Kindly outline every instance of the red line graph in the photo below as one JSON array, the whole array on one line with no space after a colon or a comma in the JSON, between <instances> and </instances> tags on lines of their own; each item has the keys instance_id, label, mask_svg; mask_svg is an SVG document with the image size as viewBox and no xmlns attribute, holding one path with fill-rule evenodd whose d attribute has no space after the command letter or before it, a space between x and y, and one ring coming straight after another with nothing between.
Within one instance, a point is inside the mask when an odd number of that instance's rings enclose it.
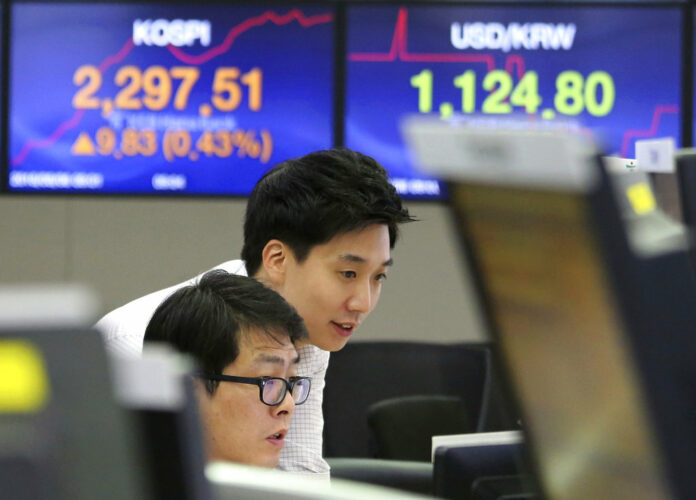
<instances>
[{"instance_id":1,"label":"red line graph","mask_svg":"<svg viewBox=\"0 0 696 500\"><path fill-rule=\"evenodd\" d=\"M303 12L298 9L293 9L285 14L280 15L272 11L267 11L260 15L243 21L229 30L223 42L219 45L210 49L199 55L190 55L171 45L166 46L174 57L187 64L198 65L203 64L228 51L239 36L250 29L261 26L269 22L278 25L284 25L296 20L304 29L318 24L327 23L333 21L333 14L329 13L310 16L305 16ZM86 111L82 109L76 111L72 117L62 123L46 139L30 139L25 143L20 151L10 162L12 166L17 166L22 164L33 149L51 147L69 130L78 126ZM131 37L117 53L106 57L99 65L98 69L102 74L112 66L124 60L135 46Z\"/></svg>"},{"instance_id":2,"label":"red line graph","mask_svg":"<svg viewBox=\"0 0 696 500\"><path fill-rule=\"evenodd\" d=\"M647 130L633 129L629 129L624 132L621 151L621 157L627 157L630 144L632 139L651 137L655 137L658 131L662 115L667 114L674 114L679 113L679 107L674 105L663 105L655 107L650 128Z\"/></svg>"},{"instance_id":3,"label":"red line graph","mask_svg":"<svg viewBox=\"0 0 696 500\"><path fill-rule=\"evenodd\" d=\"M170 45L167 48L175 57L184 63L198 65L207 62L215 57L228 51L238 36L252 28L260 26L270 21L277 25L284 25L296 20L302 27L307 28L317 24L329 22L333 19L333 14L330 13L313 16L308 19L299 9L293 9L286 14L281 16L271 11L266 12L258 17L248 19L236 26L230 29L224 41L219 45L200 55L194 56L185 53L177 47Z\"/></svg>"},{"instance_id":4,"label":"red line graph","mask_svg":"<svg viewBox=\"0 0 696 500\"><path fill-rule=\"evenodd\" d=\"M486 54L417 53L410 53L407 46L408 34L408 9L401 6L399 10L389 52L356 52L348 54L348 60L358 62L393 62L397 60L408 62L435 62L451 63L462 62L485 63L489 72L496 69L493 56ZM635 138L654 137L658 131L662 114L679 113L679 107L674 105L655 106L650 129L646 130L636 129L629 129L624 132L622 143L622 158L627 155L631 140ZM508 55L505 62L505 71L512 75L513 66L517 65L517 75L520 79L525 73L525 60L521 55Z\"/></svg>"},{"instance_id":5,"label":"red line graph","mask_svg":"<svg viewBox=\"0 0 696 500\"><path fill-rule=\"evenodd\" d=\"M49 147L56 143L64 133L78 125L84 114L85 110L82 109L75 112L73 116L68 120L62 123L45 139L34 139L27 141L20 152L11 162L12 166L16 166L22 163L26 158L32 149Z\"/></svg>"},{"instance_id":6,"label":"red line graph","mask_svg":"<svg viewBox=\"0 0 696 500\"><path fill-rule=\"evenodd\" d=\"M102 74L112 66L112 65L120 63L130 52L134 47L134 43L131 37L124 45L117 54L110 56L106 57L98 67L99 70Z\"/></svg>"},{"instance_id":7,"label":"red line graph","mask_svg":"<svg viewBox=\"0 0 696 500\"><path fill-rule=\"evenodd\" d=\"M364 62L392 62L398 59L405 62L442 62L446 63L465 62L482 63L486 64L489 72L496 69L494 57L489 54L461 54L439 53L410 53L407 48L408 30L408 10L402 6L399 10L390 49L388 52L361 52L350 53L347 57L349 61ZM509 55L506 60L505 71L512 73L513 65L517 65L518 77L522 77L525 72L525 61L520 55Z\"/></svg>"}]
</instances>

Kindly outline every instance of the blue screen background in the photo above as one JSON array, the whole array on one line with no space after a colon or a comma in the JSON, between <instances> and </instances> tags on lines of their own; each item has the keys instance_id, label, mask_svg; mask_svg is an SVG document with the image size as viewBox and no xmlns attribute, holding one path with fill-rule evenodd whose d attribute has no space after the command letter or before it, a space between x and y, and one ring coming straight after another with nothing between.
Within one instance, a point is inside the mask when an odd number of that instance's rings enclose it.
<instances>
[{"instance_id":1,"label":"blue screen background","mask_svg":"<svg viewBox=\"0 0 696 500\"><path fill-rule=\"evenodd\" d=\"M260 175L275 163L333 145L333 14L331 8L280 6L200 6L196 7L28 3L12 6L9 161L10 189L23 190L37 189L35 184L20 183L23 174L97 174L104 182L88 189L106 192L153 193L153 176L159 174L186 181L175 189L186 193L247 195ZM216 125L248 134L246 144L263 145L265 154L247 154L254 148L240 147L227 157L207 156L201 153L166 160L162 145L163 127L157 130L158 151L153 156L108 154L76 155L70 152L81 133L86 133L94 143L97 129L109 125L119 137L131 119L151 119L154 115L200 120L199 106L211 102L214 74L218 67L238 67L243 74L258 66L262 71L262 108L258 111L249 110L247 88L242 84L243 98L239 108L230 112L213 110L210 120L218 120ZM94 96L113 100L120 89L113 81L118 69L131 64L143 71L150 67L196 66L201 70L184 110L175 110L171 102L164 110L116 110L105 116L100 109L74 110L72 99L81 86L73 84L73 74L82 64L104 67L103 83ZM211 22L211 45L195 44L178 48L177 55L166 47L129 45L134 19L205 19ZM206 125L191 128L192 150ZM86 189L76 185L51 187L49 183L39 189ZM230 45L220 46L233 28L237 36ZM173 80L172 102L180 80ZM262 142L262 129L272 141ZM143 98L142 89L136 97Z\"/></svg>"},{"instance_id":2,"label":"blue screen background","mask_svg":"<svg viewBox=\"0 0 696 500\"><path fill-rule=\"evenodd\" d=\"M433 72L433 111L437 112L440 103L448 102L457 107L461 101L461 90L452 85L453 79L468 69L475 69L477 81L476 111L480 112L482 103L487 94L481 87L481 81L489 69L485 62L438 62L454 55L475 54L490 60L495 69L507 69L516 84L524 71L537 71L539 78L539 93L543 101L537 113L553 107L557 74L572 69L585 76L596 71L608 72L614 80L616 97L612 111L605 117L592 116L586 110L574 118L594 132L608 154L635 157L635 139L672 136L680 143L681 55L681 13L679 8L633 7L507 6L410 6L356 6L348 8L348 24L345 141L347 147L368 152L386 166L404 196L439 197L431 187L422 190L422 181L429 181L417 169L405 148L398 125L404 115L418 113L418 89L411 85L410 78L427 68ZM453 22L464 23L575 23L577 29L571 50L528 50L456 49L450 41L450 27Z\"/></svg>"}]
</instances>

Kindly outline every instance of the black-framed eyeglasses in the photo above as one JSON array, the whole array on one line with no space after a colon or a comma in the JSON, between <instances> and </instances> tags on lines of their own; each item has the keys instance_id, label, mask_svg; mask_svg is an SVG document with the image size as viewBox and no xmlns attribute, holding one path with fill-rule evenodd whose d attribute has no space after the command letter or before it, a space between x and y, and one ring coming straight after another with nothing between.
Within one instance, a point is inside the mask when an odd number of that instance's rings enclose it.
<instances>
[{"instance_id":1,"label":"black-framed eyeglasses","mask_svg":"<svg viewBox=\"0 0 696 500\"><path fill-rule=\"evenodd\" d=\"M263 403L269 406L277 406L283 401L288 391L289 391L296 405L302 405L308 398L311 387L311 378L307 377L290 377L289 380L277 377L257 377L253 378L228 375L218 375L202 373L195 374L200 378L217 381L249 384L258 386L260 399Z\"/></svg>"}]
</instances>

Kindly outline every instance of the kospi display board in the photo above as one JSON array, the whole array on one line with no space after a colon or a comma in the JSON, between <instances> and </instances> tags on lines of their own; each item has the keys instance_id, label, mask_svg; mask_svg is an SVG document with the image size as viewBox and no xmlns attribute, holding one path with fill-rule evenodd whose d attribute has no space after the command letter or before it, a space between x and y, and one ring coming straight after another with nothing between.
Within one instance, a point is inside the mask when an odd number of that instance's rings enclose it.
<instances>
[{"instance_id":1,"label":"kospi display board","mask_svg":"<svg viewBox=\"0 0 696 500\"><path fill-rule=\"evenodd\" d=\"M333 68L334 12L329 6L177 5L16 3L11 8L11 31L9 145L9 190L86 191L121 193L181 192L191 194L248 194L258 178L274 163L333 145Z\"/></svg>"},{"instance_id":2,"label":"kospi display board","mask_svg":"<svg viewBox=\"0 0 696 500\"><path fill-rule=\"evenodd\" d=\"M435 198L442 196L440 181L420 175L406 152L398 125L404 115L416 113L437 113L445 119L455 113L505 116L523 114L531 120L544 121L562 117L574 120L596 134L607 152L633 158L635 139L671 136L680 142L681 56L681 8L676 6L587 6L555 5L531 6L506 4L482 6L351 6L348 10L345 146L368 152L387 167L398 190L405 196Z\"/></svg>"}]
</instances>

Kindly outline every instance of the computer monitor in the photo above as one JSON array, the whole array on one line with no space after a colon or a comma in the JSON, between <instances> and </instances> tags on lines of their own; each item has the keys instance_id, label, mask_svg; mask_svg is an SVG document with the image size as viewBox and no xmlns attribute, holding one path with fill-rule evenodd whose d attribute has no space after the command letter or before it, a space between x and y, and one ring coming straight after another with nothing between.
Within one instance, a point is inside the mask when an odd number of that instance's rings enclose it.
<instances>
[{"instance_id":1,"label":"computer monitor","mask_svg":"<svg viewBox=\"0 0 696 500\"><path fill-rule=\"evenodd\" d=\"M508 381L516 396L542 492L551 499L612 498L650 499L691 498L696 494L696 482L690 472L696 464L696 425L693 420L692 404L695 373L692 353L696 351L693 280L685 272L683 248L647 246L643 254L640 240L630 244L609 183L595 156L572 137L551 132L473 130L434 122L411 127L411 140L423 160L451 179L450 193L457 229L479 281L479 292L486 309L489 328L500 345Z\"/></svg>"},{"instance_id":2,"label":"computer monitor","mask_svg":"<svg viewBox=\"0 0 696 500\"><path fill-rule=\"evenodd\" d=\"M134 420L134 431L138 435L145 462L144 467L150 479L150 495L153 500L207 500L211 498L210 486L204 475L206 462L201 425L191 372L195 365L189 358L175 352L170 346L146 343L140 357L129 357L114 355L112 359L115 386L118 402L130 411Z\"/></svg>"},{"instance_id":3,"label":"computer monitor","mask_svg":"<svg viewBox=\"0 0 696 500\"><path fill-rule=\"evenodd\" d=\"M123 499L149 499L149 485L131 416L115 402L108 372L108 362L101 337L97 331L77 328L45 329L15 327L0 329L0 488L3 498L41 500L92 500L96 498Z\"/></svg>"},{"instance_id":4,"label":"computer monitor","mask_svg":"<svg viewBox=\"0 0 696 500\"><path fill-rule=\"evenodd\" d=\"M291 474L281 471L231 463L213 462L206 467L206 475L212 483L215 498L219 500L251 500L279 498L287 500L350 500L359 499L382 500L433 500L430 495L423 495L392 488L343 479L332 479L331 482L323 481L306 474ZM384 469L396 475L403 462L397 462L396 466L390 467L378 464ZM406 476L414 470L419 470L419 467L403 467Z\"/></svg>"},{"instance_id":5,"label":"computer monitor","mask_svg":"<svg viewBox=\"0 0 696 500\"><path fill-rule=\"evenodd\" d=\"M538 500L539 498L530 482L528 477L523 475L509 475L507 476L498 476L482 477L475 481L472 490L471 500Z\"/></svg>"},{"instance_id":6,"label":"computer monitor","mask_svg":"<svg viewBox=\"0 0 696 500\"><path fill-rule=\"evenodd\" d=\"M675 155L675 160L681 206L682 220L685 225L692 230L696 227L696 149L690 148L679 150Z\"/></svg>"},{"instance_id":7,"label":"computer monitor","mask_svg":"<svg viewBox=\"0 0 696 500\"><path fill-rule=\"evenodd\" d=\"M679 196L682 221L686 229L689 241L689 252L691 263L696 274L696 240L693 238L696 230L696 149L689 148L680 150L675 154L676 174L678 182Z\"/></svg>"},{"instance_id":8,"label":"computer monitor","mask_svg":"<svg viewBox=\"0 0 696 500\"><path fill-rule=\"evenodd\" d=\"M607 158L602 158L602 163L607 167L608 179L613 191L629 241L634 247L636 253L650 253L650 246L658 250L666 245L674 247L684 247L685 251L688 245L686 229L679 219L674 217L674 199L679 197L676 194L676 185L671 186L673 174L650 174L638 168L631 170L612 168L607 162ZM655 182L659 186L656 190ZM645 264L650 260L644 260Z\"/></svg>"},{"instance_id":9,"label":"computer monitor","mask_svg":"<svg viewBox=\"0 0 696 500\"><path fill-rule=\"evenodd\" d=\"M472 500L472 490L475 482L484 477L517 475L525 471L522 449L523 442L515 443L501 443L461 446L443 446L435 449L433 473L434 492L437 497L446 498Z\"/></svg>"}]
</instances>

